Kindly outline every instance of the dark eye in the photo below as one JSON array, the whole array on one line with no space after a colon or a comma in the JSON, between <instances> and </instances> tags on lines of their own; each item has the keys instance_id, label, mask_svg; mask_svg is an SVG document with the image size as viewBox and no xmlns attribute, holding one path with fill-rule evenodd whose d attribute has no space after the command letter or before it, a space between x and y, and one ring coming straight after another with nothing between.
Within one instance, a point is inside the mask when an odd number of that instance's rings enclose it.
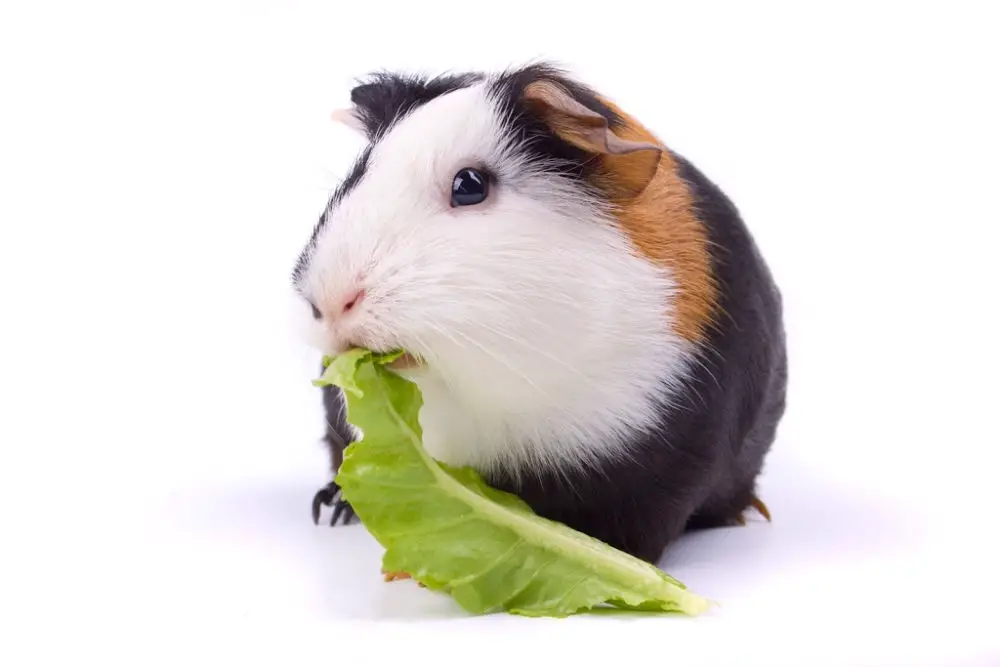
<instances>
[{"instance_id":1,"label":"dark eye","mask_svg":"<svg viewBox=\"0 0 1000 667\"><path fill-rule=\"evenodd\" d=\"M318 320L322 318L322 314L320 310L311 302L309 302L311 309L313 317Z\"/></svg>"},{"instance_id":2,"label":"dark eye","mask_svg":"<svg viewBox=\"0 0 1000 667\"><path fill-rule=\"evenodd\" d=\"M486 174L474 168L463 168L454 177L452 187L451 206L466 206L480 203L488 197L489 180Z\"/></svg>"}]
</instances>

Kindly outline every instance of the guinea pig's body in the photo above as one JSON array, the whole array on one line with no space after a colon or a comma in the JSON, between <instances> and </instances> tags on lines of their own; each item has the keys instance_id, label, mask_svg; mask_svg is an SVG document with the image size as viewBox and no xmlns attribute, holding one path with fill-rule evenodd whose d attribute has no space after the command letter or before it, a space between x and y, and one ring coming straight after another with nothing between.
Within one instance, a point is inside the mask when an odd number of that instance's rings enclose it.
<instances>
[{"instance_id":1,"label":"guinea pig's body","mask_svg":"<svg viewBox=\"0 0 1000 667\"><path fill-rule=\"evenodd\" d=\"M702 173L610 102L550 67L531 66L494 75L472 74L432 79L382 74L352 91L353 108L338 116L365 134L370 142L324 214L295 271L295 284L312 309L316 345L329 354L357 345L379 350L406 349L419 363L398 370L418 384L425 400L420 418L427 450L440 461L476 467L492 485L518 494L541 515L560 521L647 561L654 561L686 529L739 523L747 507L762 509L754 487L785 407L786 361L781 299L767 267L734 205ZM334 474L354 433L347 424L339 389L323 388ZM336 504L334 519L351 514L332 483L315 496L314 516L321 504Z\"/></svg>"}]
</instances>

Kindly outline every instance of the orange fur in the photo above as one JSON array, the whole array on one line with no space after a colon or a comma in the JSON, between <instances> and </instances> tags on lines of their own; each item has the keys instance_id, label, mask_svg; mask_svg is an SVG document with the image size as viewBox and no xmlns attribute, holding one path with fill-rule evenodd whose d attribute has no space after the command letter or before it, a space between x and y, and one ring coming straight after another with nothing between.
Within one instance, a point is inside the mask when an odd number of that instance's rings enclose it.
<instances>
[{"instance_id":1,"label":"orange fur","mask_svg":"<svg viewBox=\"0 0 1000 667\"><path fill-rule=\"evenodd\" d=\"M641 253L655 262L670 269L678 285L678 293L674 302L675 328L679 335L692 342L702 340L715 315L717 288L713 275L707 232L696 214L688 187L678 175L676 161L664 150L652 182L636 197L613 197L617 219ZM617 183L645 177L643 163L632 160L630 155L603 155L597 185L613 193ZM637 121L607 100L601 100L625 119L625 126L614 131L623 139L664 145L661 141Z\"/></svg>"},{"instance_id":2,"label":"orange fur","mask_svg":"<svg viewBox=\"0 0 1000 667\"><path fill-rule=\"evenodd\" d=\"M539 81L525 87L524 99L545 121L553 132L566 141L592 153L598 167L592 183L607 195L614 206L614 214L639 251L658 265L670 269L677 284L677 293L673 302L674 328L679 335L692 342L701 342L715 314L717 287L714 281L706 231L696 214L688 187L678 175L676 163L661 141L637 121L608 100L601 100L625 121L623 127L614 131L609 129L606 119L578 102L565 90L553 82Z\"/></svg>"}]
</instances>

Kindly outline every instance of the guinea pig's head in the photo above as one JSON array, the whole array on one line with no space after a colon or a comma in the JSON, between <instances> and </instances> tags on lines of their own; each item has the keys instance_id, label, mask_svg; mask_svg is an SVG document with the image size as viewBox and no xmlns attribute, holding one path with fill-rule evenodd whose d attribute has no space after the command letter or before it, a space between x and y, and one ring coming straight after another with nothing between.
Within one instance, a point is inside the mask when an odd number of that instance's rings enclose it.
<instances>
[{"instance_id":1,"label":"guinea pig's head","mask_svg":"<svg viewBox=\"0 0 1000 667\"><path fill-rule=\"evenodd\" d=\"M535 65L491 75L471 74L433 78L381 73L359 84L351 93L351 106L334 115L366 137L366 146L325 210L295 269L294 278L315 345L330 355L355 345L383 351L405 349L417 363L403 372L423 386L426 401L451 401L457 414L503 434L507 441L565 437L567 424L584 436L617 437L627 419L637 429L653 420L651 405L680 377L686 351L698 336L696 319L685 312L684 274L698 258L684 257L685 223L659 219L664 215L690 216L685 192L671 190L676 181L668 153L653 136L601 97L552 68Z\"/></svg>"}]
</instances>

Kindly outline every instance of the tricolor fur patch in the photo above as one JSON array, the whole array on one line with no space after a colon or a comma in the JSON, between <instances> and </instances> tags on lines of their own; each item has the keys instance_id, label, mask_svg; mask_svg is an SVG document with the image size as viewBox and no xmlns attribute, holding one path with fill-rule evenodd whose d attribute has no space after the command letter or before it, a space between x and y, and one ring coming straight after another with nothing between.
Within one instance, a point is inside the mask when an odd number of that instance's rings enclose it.
<instances>
[{"instance_id":1,"label":"tricolor fur patch","mask_svg":"<svg viewBox=\"0 0 1000 667\"><path fill-rule=\"evenodd\" d=\"M319 316L312 324L315 344L330 353L354 344L379 349L403 347L428 362L411 373L424 395L423 423L428 450L444 462L523 472L598 465L601 460L630 458L629 444L662 425L663 414L687 379L693 358L712 321L716 299L708 242L674 157L649 131L610 102L551 68L533 66L493 75L467 74L429 79L380 73L353 90L351 109L337 116L364 133L370 142L329 204L295 269L295 285ZM467 166L484 171L492 183L489 197L479 205L460 209L447 205L454 175ZM344 299L359 292L366 296L357 308L343 312Z\"/></svg>"}]
</instances>

